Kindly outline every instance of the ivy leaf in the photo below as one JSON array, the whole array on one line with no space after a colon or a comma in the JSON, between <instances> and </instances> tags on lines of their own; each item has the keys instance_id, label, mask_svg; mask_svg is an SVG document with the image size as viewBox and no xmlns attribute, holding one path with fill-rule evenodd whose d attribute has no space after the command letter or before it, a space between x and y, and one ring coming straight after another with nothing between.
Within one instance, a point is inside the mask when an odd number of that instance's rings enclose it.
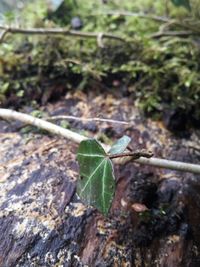
<instances>
[{"instance_id":1,"label":"ivy leaf","mask_svg":"<svg viewBox=\"0 0 200 267\"><path fill-rule=\"evenodd\" d=\"M118 139L116 143L114 143L114 144L109 151L109 154L114 155L112 154L117 154L125 152L124 151L127 147L131 140L131 138L125 135L122 138Z\"/></svg>"},{"instance_id":2,"label":"ivy leaf","mask_svg":"<svg viewBox=\"0 0 200 267\"><path fill-rule=\"evenodd\" d=\"M95 207L105 215L107 214L111 205L115 190L115 180L112 163L110 159L108 158L106 153L100 144L94 139L89 139L81 142L78 149L77 158L79 164L80 172L80 177L77 184L77 192L79 196L86 204L91 205Z\"/></svg>"},{"instance_id":3,"label":"ivy leaf","mask_svg":"<svg viewBox=\"0 0 200 267\"><path fill-rule=\"evenodd\" d=\"M171 0L172 3L176 6L182 6L186 8L187 10L191 11L191 8L189 0Z\"/></svg>"}]
</instances>

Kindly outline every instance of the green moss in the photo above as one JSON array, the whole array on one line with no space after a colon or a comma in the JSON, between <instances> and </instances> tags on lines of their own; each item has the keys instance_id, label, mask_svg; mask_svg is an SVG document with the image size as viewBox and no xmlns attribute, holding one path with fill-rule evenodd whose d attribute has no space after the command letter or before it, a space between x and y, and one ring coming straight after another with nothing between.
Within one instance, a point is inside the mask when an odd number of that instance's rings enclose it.
<instances>
[{"instance_id":1,"label":"green moss","mask_svg":"<svg viewBox=\"0 0 200 267\"><path fill-rule=\"evenodd\" d=\"M104 14L110 10L125 10L133 12L148 12L152 14L165 15L167 7L159 0L155 1L149 0L139 1L110 1L105 5L98 1L75 0L77 1L66 1L56 12L49 14L41 0L36 13L31 4L23 12L22 24L26 27L63 27L70 28L70 19L74 16L78 16L82 19L84 27L81 31L98 32L110 32L124 38L125 42L103 39L104 48L99 47L96 39L78 38L71 36L33 36L11 35L1 44L0 55L0 103L6 105L12 104L12 98L18 106L36 101L40 102L51 97L50 87L64 88L64 91L74 89L94 88L94 82L104 83L111 88L115 79L127 85L129 92L138 103L140 108L148 114L160 115L164 109L180 109L193 116L195 120L199 120L200 110L200 80L199 75L200 67L198 38L194 37L182 39L178 37L167 37L159 39L153 39L149 36L159 30L161 23L150 19L136 17L115 15L109 16ZM182 19L186 16L191 18L195 16L195 26L200 24L197 9L189 13L185 8L176 8L170 3L168 7L171 16ZM178 31L182 27L176 25L169 29ZM195 6L195 0L191 2L191 7Z\"/></svg>"}]
</instances>

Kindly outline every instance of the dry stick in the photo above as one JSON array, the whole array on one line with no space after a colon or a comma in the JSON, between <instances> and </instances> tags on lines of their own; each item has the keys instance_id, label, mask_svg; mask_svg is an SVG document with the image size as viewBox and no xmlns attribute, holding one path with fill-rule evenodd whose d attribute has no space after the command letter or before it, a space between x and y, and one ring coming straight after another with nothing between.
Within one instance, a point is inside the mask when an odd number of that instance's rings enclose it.
<instances>
[{"instance_id":1,"label":"dry stick","mask_svg":"<svg viewBox=\"0 0 200 267\"><path fill-rule=\"evenodd\" d=\"M164 31L162 32L163 31L155 33L149 36L152 38L158 38L171 36L176 37L187 37L191 35L199 35L199 33L190 31Z\"/></svg>"},{"instance_id":2,"label":"dry stick","mask_svg":"<svg viewBox=\"0 0 200 267\"><path fill-rule=\"evenodd\" d=\"M106 12L102 12L95 14L98 15L112 15L125 16L129 16L136 17L140 18L153 20L159 22L168 23L176 25L189 30L193 30L197 32L200 32L199 28L195 25L195 29L194 26L188 24L188 20L186 19L185 19L182 21L180 21L176 19L165 16L158 16L151 14L139 12L118 11L104 11ZM191 19L190 21L192 21Z\"/></svg>"},{"instance_id":3,"label":"dry stick","mask_svg":"<svg viewBox=\"0 0 200 267\"><path fill-rule=\"evenodd\" d=\"M110 119L94 117L95 118L83 118L67 115L60 115L56 116L53 116L49 118L47 118L48 121L55 120L71 120L82 121L91 122L95 121L100 122L106 122L110 123L119 124L130 125L130 122L123 121Z\"/></svg>"},{"instance_id":4,"label":"dry stick","mask_svg":"<svg viewBox=\"0 0 200 267\"><path fill-rule=\"evenodd\" d=\"M82 141L87 139L87 137L85 137L79 134L69 130L63 128L54 124L38 118L34 117L30 115L19 112L13 111L14 110L4 109L0 108L0 117L7 120L18 120L26 124L35 126L39 128L47 131L51 133L59 135L74 141L77 143L79 143Z\"/></svg>"},{"instance_id":5,"label":"dry stick","mask_svg":"<svg viewBox=\"0 0 200 267\"><path fill-rule=\"evenodd\" d=\"M117 40L125 42L123 41L126 41L122 38L112 34L106 33L101 33L87 32L75 31L67 29L57 28L28 28L26 29L13 27L9 27L1 25L0 26L0 30L6 31L5 32L4 36L5 38L5 34L9 33L16 34L42 35L46 34L47 35L51 34L54 35L67 35L71 36L80 37L94 38L98 39L99 37L100 34L101 36L101 38L108 38Z\"/></svg>"},{"instance_id":6,"label":"dry stick","mask_svg":"<svg viewBox=\"0 0 200 267\"><path fill-rule=\"evenodd\" d=\"M0 33L0 43L1 43L8 32L7 30L2 30Z\"/></svg>"},{"instance_id":7,"label":"dry stick","mask_svg":"<svg viewBox=\"0 0 200 267\"><path fill-rule=\"evenodd\" d=\"M72 131L68 130L56 125L38 118L33 117L33 116L7 109L1 109L0 107L0 117L4 119L10 120L10 119L14 120L18 120L26 124L29 124L37 127L47 131L51 133L59 135L74 141L79 144L82 141L87 139L88 138ZM164 168L181 171L188 172L196 173L200 174L200 165L193 164L175 161L167 160L156 158L148 158L142 157L134 161L137 163L154 166L157 167ZM126 158L125 157L123 163L130 160L130 157ZM105 150L109 150L109 146L104 145Z\"/></svg>"}]
</instances>

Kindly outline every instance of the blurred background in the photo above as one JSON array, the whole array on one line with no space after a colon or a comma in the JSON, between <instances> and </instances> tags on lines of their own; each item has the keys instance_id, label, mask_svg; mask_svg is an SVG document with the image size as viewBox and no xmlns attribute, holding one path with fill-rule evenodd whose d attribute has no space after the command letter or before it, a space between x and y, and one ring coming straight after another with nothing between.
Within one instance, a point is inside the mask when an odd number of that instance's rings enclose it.
<instances>
[{"instance_id":1,"label":"blurred background","mask_svg":"<svg viewBox=\"0 0 200 267\"><path fill-rule=\"evenodd\" d=\"M200 6L198 0L139 0L133 1L105 0L93 1L79 0L13 1L0 0L1 33L3 37L0 45L0 105L5 106L12 106L19 108L25 104L36 106L58 98L70 90L95 90L99 88L113 92L119 92L125 96L130 96L133 102L144 114L155 119L164 119L172 130L179 128L168 123L173 118L180 118L180 129L190 127L200 127L200 105L200 41L199 37L200 31ZM78 37L73 34L34 34L28 33L20 34L16 32L4 33L4 26L24 29L35 28L42 28L46 29L55 28L81 32ZM102 33L114 35L106 38ZM87 37L88 33L95 35L91 38Z\"/></svg>"}]
</instances>

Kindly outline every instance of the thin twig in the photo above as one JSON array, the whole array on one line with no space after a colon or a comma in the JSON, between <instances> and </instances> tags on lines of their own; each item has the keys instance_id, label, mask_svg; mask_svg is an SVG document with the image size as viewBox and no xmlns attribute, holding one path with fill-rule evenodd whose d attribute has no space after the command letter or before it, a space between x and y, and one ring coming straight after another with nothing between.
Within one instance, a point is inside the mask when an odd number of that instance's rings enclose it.
<instances>
[{"instance_id":1,"label":"thin twig","mask_svg":"<svg viewBox=\"0 0 200 267\"><path fill-rule=\"evenodd\" d=\"M115 124L119 124L130 125L130 122L123 121L110 119L100 118L96 117L92 118L84 118L78 117L67 115L60 115L56 116L53 116L49 118L47 118L48 121L55 120L74 120L79 121L94 122L92 121L101 122L106 122Z\"/></svg>"},{"instance_id":2,"label":"thin twig","mask_svg":"<svg viewBox=\"0 0 200 267\"><path fill-rule=\"evenodd\" d=\"M135 161L138 163L140 163L145 165L149 165L161 168L163 168L180 171L187 172L195 173L200 174L200 165L188 163L177 161L168 160L164 159L156 158L141 158Z\"/></svg>"},{"instance_id":3,"label":"thin twig","mask_svg":"<svg viewBox=\"0 0 200 267\"><path fill-rule=\"evenodd\" d=\"M152 38L158 38L171 36L176 37L187 37L193 35L199 35L199 33L191 31L163 31L155 33L149 36Z\"/></svg>"},{"instance_id":4,"label":"thin twig","mask_svg":"<svg viewBox=\"0 0 200 267\"><path fill-rule=\"evenodd\" d=\"M128 16L137 17L141 18L154 20L158 22L162 22L166 23L170 21L170 18L159 16L148 14L143 13L139 12L140 13L135 12L121 11L106 11L102 12L94 14L95 15L107 15L124 16Z\"/></svg>"},{"instance_id":5,"label":"thin twig","mask_svg":"<svg viewBox=\"0 0 200 267\"><path fill-rule=\"evenodd\" d=\"M59 135L74 141L74 142L79 143L82 141L87 139L88 138L72 131L68 130L56 125L38 118L33 117L33 116L7 109L4 109L0 108L0 116L1 118L10 120L10 119L14 120L18 120L24 123L32 125L45 130L51 133ZM180 171L196 173L200 174L200 165L193 164L163 159L155 158L151 158L139 157L141 158L135 160L135 162L140 164L149 165L162 168L170 169ZM110 148L110 146L103 144L104 148L105 148L107 152ZM124 159L123 163L128 161L131 159L128 157L124 158Z\"/></svg>"},{"instance_id":6,"label":"thin twig","mask_svg":"<svg viewBox=\"0 0 200 267\"><path fill-rule=\"evenodd\" d=\"M73 30L58 28L29 28L25 29L23 28L9 27L1 25L0 24L0 29L6 31L6 33L19 34L39 35L67 35L77 37L96 38L96 40L99 36L99 33L89 32L73 31ZM124 39L118 36L112 34L106 33L101 33L102 39L105 38L113 39L121 41L126 41Z\"/></svg>"},{"instance_id":7,"label":"thin twig","mask_svg":"<svg viewBox=\"0 0 200 267\"><path fill-rule=\"evenodd\" d=\"M3 41L5 37L8 32L8 30L2 30L0 33L0 43L3 42Z\"/></svg>"},{"instance_id":8,"label":"thin twig","mask_svg":"<svg viewBox=\"0 0 200 267\"><path fill-rule=\"evenodd\" d=\"M140 13L135 12L121 11L107 11L99 13L95 14L97 15L108 15L129 16L136 17L140 18L153 20L159 22L161 22L180 27L180 28L188 30L187 34L185 33L181 33L180 31L180 35L176 34L175 35L177 36L184 37L184 35L191 35L200 34L200 32L199 27L188 24L187 19L182 21L164 16L158 16L150 14L143 13L139 12ZM172 34L168 35L171 36L175 36Z\"/></svg>"},{"instance_id":9,"label":"thin twig","mask_svg":"<svg viewBox=\"0 0 200 267\"><path fill-rule=\"evenodd\" d=\"M18 120L26 124L34 126L47 131L51 133L59 135L79 143L82 141L87 139L87 138L77 133L71 131L67 129L65 129L61 127L46 121L32 116L27 114L22 113L7 109L1 109L0 107L0 117L4 119L10 120Z\"/></svg>"},{"instance_id":10,"label":"thin twig","mask_svg":"<svg viewBox=\"0 0 200 267\"><path fill-rule=\"evenodd\" d=\"M171 26L175 25L174 24L174 20L170 20L172 21L167 22L169 23L161 24L159 28L159 32L164 32L169 30Z\"/></svg>"}]
</instances>

